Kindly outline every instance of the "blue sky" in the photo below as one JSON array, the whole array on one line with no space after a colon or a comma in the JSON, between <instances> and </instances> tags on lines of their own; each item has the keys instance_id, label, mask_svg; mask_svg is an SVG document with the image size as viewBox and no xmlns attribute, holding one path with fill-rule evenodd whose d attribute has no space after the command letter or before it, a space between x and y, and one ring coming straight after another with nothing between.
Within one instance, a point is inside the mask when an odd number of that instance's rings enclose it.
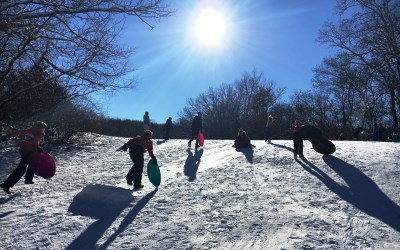
<instances>
[{"instance_id":1,"label":"blue sky","mask_svg":"<svg viewBox=\"0 0 400 250\"><path fill-rule=\"evenodd\" d=\"M172 16L153 23L155 28L151 30L136 18L131 17L127 18L126 27L121 38L121 43L137 48L130 61L136 70L133 74L138 80L138 85L135 89L118 93L111 97L102 99L105 115L114 118L141 120L145 111L149 111L151 122L164 123L170 115L175 122L189 98L195 98L212 86L217 88L223 83L231 83L241 78L244 73L256 69L264 74L265 78L276 82L278 87L287 87L287 97L296 90L305 90L311 87L312 70L325 57L333 53L327 46L315 42L319 30L325 21L335 19L334 8L336 1L332 0L245 0L235 1L217 0L191 1L171 0L165 2L177 12ZM219 45L209 46L199 42L199 38L195 34L198 17L204 8L212 8L223 17L225 25L224 34Z\"/></svg>"}]
</instances>

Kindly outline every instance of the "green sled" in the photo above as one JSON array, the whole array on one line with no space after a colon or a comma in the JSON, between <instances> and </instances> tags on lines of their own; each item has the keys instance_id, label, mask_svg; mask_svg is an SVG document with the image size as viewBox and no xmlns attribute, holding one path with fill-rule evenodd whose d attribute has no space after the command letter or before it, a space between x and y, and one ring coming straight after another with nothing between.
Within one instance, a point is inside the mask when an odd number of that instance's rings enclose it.
<instances>
[{"instance_id":1,"label":"green sled","mask_svg":"<svg viewBox=\"0 0 400 250\"><path fill-rule=\"evenodd\" d=\"M147 173L149 180L153 185L157 187L160 185L161 181L161 173L158 165L156 164L154 164L154 160L152 159L150 159L147 165Z\"/></svg>"}]
</instances>

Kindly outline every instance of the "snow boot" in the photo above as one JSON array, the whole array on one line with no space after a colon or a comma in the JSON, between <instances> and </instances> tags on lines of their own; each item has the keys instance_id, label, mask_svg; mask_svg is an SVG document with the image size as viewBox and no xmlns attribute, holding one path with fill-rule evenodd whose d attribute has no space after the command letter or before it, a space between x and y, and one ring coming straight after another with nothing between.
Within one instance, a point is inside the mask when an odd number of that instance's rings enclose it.
<instances>
[{"instance_id":1,"label":"snow boot","mask_svg":"<svg viewBox=\"0 0 400 250\"><path fill-rule=\"evenodd\" d=\"M3 183L4 184L0 184L0 186L3 190L5 193L10 194L11 194L11 193L8 186L7 186Z\"/></svg>"},{"instance_id":2,"label":"snow boot","mask_svg":"<svg viewBox=\"0 0 400 250\"><path fill-rule=\"evenodd\" d=\"M136 185L135 183L134 188L134 190L138 190L143 188L145 186L141 184L140 185Z\"/></svg>"}]
</instances>

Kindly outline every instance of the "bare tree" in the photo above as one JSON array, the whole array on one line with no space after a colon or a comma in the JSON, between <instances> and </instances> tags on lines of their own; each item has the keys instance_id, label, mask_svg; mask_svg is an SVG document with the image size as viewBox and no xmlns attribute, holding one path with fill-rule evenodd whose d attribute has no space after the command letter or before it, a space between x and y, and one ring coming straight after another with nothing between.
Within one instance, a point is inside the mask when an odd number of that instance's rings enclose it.
<instances>
[{"instance_id":1,"label":"bare tree","mask_svg":"<svg viewBox=\"0 0 400 250\"><path fill-rule=\"evenodd\" d=\"M400 90L400 7L399 0L383 0L377 1L355 0L338 0L338 10L340 14L348 12L353 13L350 18L343 18L337 26L331 23L326 23L321 30L318 40L351 55L353 64L362 65L369 68L375 78L375 82L386 92L390 99L390 107L394 129L398 131L398 111L395 104L399 100ZM400 105L398 102L398 110Z\"/></svg>"},{"instance_id":2,"label":"bare tree","mask_svg":"<svg viewBox=\"0 0 400 250\"><path fill-rule=\"evenodd\" d=\"M194 113L199 111L203 113L204 128L209 138L216 138L223 139L232 138L237 134L237 130L242 127L248 131L249 135L259 138L263 137L265 123L268 111L279 99L283 94L286 88L280 88L272 81L267 81L262 74L254 70L251 74L247 73L243 74L242 78L231 84L223 84L218 88L210 88L195 99L188 99L188 106L184 108L180 115L181 121L189 123Z\"/></svg>"},{"instance_id":3,"label":"bare tree","mask_svg":"<svg viewBox=\"0 0 400 250\"><path fill-rule=\"evenodd\" d=\"M44 0L2 0L0 6L0 110L9 102L21 95L39 86L47 84L55 79L68 90L68 99L90 94L99 91L111 91L135 86L135 80L123 77L132 70L128 64L128 58L134 49L118 44L118 36L123 28L126 16L134 16L152 28L151 21L170 16L172 12L165 7L162 0L95 0L91 1L81 0L56 0L52 1ZM24 87L20 88L18 82L26 81L31 71L39 67L46 69L48 77ZM13 72L24 72L17 78L11 76Z\"/></svg>"}]
</instances>

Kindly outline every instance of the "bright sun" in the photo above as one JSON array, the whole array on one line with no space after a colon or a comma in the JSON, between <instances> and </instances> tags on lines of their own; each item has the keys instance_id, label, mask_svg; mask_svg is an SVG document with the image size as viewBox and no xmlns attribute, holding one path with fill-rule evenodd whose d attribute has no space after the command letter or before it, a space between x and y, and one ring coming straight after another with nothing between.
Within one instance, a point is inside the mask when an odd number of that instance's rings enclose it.
<instances>
[{"instance_id":1,"label":"bright sun","mask_svg":"<svg viewBox=\"0 0 400 250\"><path fill-rule=\"evenodd\" d=\"M197 20L195 29L197 37L200 43L205 45L212 46L219 46L224 38L225 32L225 21L221 13L213 9L204 9L200 14Z\"/></svg>"}]
</instances>

